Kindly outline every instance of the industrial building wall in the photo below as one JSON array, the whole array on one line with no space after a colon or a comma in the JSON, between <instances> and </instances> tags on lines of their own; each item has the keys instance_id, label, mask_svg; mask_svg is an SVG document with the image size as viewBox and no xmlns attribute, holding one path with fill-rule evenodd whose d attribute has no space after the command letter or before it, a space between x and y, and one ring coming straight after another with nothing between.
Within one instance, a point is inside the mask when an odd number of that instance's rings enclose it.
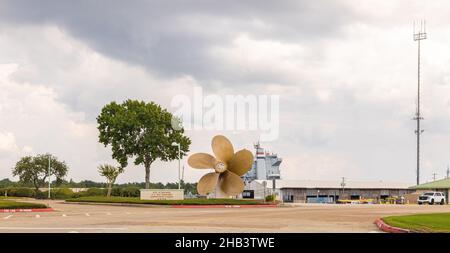
<instances>
[{"instance_id":1,"label":"industrial building wall","mask_svg":"<svg viewBox=\"0 0 450 253\"><path fill-rule=\"evenodd\" d=\"M337 189L316 189L286 188L281 189L281 198L286 202L299 202L297 203L316 202L318 198L322 202L334 202L340 199L374 199L379 200L388 197L398 196L402 196L408 193L413 192L413 190L403 189Z\"/></svg>"},{"instance_id":2,"label":"industrial building wall","mask_svg":"<svg viewBox=\"0 0 450 253\"><path fill-rule=\"evenodd\" d=\"M281 189L281 197L284 202L304 203L306 202L306 189L296 188L285 188Z\"/></svg>"},{"instance_id":3,"label":"industrial building wall","mask_svg":"<svg viewBox=\"0 0 450 253\"><path fill-rule=\"evenodd\" d=\"M265 197L266 196L271 195L275 193L279 199L280 201L281 199L281 191L278 189L273 190L273 189L266 186L265 188L262 184L261 184L255 181L253 181L245 185L244 190L245 191L252 191L254 195L254 199L264 199Z\"/></svg>"}]
</instances>

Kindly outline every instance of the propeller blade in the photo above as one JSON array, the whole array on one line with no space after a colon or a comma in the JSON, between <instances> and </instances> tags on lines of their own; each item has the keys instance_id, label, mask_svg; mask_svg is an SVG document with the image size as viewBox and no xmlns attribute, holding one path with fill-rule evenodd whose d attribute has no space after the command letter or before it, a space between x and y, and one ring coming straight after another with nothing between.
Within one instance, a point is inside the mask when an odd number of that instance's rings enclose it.
<instances>
[{"instance_id":1,"label":"propeller blade","mask_svg":"<svg viewBox=\"0 0 450 253\"><path fill-rule=\"evenodd\" d=\"M225 136L221 135L218 135L213 138L212 143L212 148L215 155L221 161L226 163L231 160L234 154L234 149L232 144Z\"/></svg>"},{"instance_id":2,"label":"propeller blade","mask_svg":"<svg viewBox=\"0 0 450 253\"><path fill-rule=\"evenodd\" d=\"M232 172L227 170L223 173L220 174L219 185L220 188L226 195L231 196L235 196L241 193L244 189L244 183L242 179L237 175Z\"/></svg>"},{"instance_id":3,"label":"propeller blade","mask_svg":"<svg viewBox=\"0 0 450 253\"><path fill-rule=\"evenodd\" d=\"M212 155L205 153L195 153L188 158L188 163L190 167L198 169L209 169L214 168L216 161L216 160Z\"/></svg>"},{"instance_id":4,"label":"propeller blade","mask_svg":"<svg viewBox=\"0 0 450 253\"><path fill-rule=\"evenodd\" d=\"M209 173L204 175L199 181L197 185L197 190L200 195L206 195L214 191L216 187L219 177L219 173L212 172L214 173Z\"/></svg>"},{"instance_id":5,"label":"propeller blade","mask_svg":"<svg viewBox=\"0 0 450 253\"><path fill-rule=\"evenodd\" d=\"M227 169L232 172L239 176L243 176L245 173L251 169L253 162L253 155L249 150L243 149L235 153L231 160L229 161Z\"/></svg>"}]
</instances>

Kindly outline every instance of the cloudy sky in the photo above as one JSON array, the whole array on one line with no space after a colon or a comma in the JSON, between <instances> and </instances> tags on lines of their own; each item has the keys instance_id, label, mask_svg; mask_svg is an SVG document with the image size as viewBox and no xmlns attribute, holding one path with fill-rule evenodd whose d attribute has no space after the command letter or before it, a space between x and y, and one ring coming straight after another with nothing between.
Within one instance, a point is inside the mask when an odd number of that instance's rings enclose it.
<instances>
[{"instance_id":1,"label":"cloudy sky","mask_svg":"<svg viewBox=\"0 0 450 253\"><path fill-rule=\"evenodd\" d=\"M378 180L415 183L415 144L414 123L417 77L417 45L412 39L412 20L427 19L428 38L423 44L422 100L425 132L423 136L422 181L430 180L434 171L442 178L450 161L450 30L449 1L256 1L134 1L127 3L118 0L100 1L43 1L1 0L0 5L0 178L11 177L11 169L19 158L25 155L51 152L70 165L69 177L77 181L83 179L102 180L95 169L99 163L112 162L110 148L99 145L95 119L103 105L112 101L121 102L128 98L157 102L174 112L170 105L173 97L180 94L191 96L194 87L201 86L205 93L223 96L230 94L256 95L261 94L276 94L280 96L280 135L276 140L261 144L269 150L278 153L284 160L281 166L282 178L336 180L343 176L353 180ZM156 163L152 166L151 181L177 181L177 162ZM210 138L219 132L191 130L187 133L193 142L190 150L210 152ZM223 132L231 138L237 148L251 148L259 135L258 131ZM129 166L118 182L144 181L144 168ZM186 168L186 181L196 181L203 173Z\"/></svg>"}]
</instances>

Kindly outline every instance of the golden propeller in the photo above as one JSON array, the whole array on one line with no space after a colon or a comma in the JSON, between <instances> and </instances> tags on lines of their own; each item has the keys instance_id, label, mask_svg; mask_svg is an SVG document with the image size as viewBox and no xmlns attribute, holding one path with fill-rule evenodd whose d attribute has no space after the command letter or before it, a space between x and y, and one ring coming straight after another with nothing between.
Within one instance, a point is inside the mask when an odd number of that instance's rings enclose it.
<instances>
[{"instance_id":1,"label":"golden propeller","mask_svg":"<svg viewBox=\"0 0 450 253\"><path fill-rule=\"evenodd\" d=\"M224 136L218 135L212 139L212 149L215 156L205 153L195 153L188 158L188 163L192 168L201 169L214 169L215 171L204 175L199 181L197 185L197 190L199 194L206 195L212 192L217 188L218 189L228 196L235 196L241 193L244 189L244 182L240 177L244 175L252 167L253 161L253 155L249 150L243 149L235 153L232 143Z\"/></svg>"}]
</instances>

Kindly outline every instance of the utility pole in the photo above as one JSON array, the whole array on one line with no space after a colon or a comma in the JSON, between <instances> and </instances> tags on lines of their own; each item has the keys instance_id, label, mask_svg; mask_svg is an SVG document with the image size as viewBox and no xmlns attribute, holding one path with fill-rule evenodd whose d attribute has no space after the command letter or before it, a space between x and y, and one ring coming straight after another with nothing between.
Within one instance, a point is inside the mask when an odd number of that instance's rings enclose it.
<instances>
[{"instance_id":1,"label":"utility pole","mask_svg":"<svg viewBox=\"0 0 450 253\"><path fill-rule=\"evenodd\" d=\"M433 174L433 181L436 181L436 177L437 173L433 173L432 176Z\"/></svg>"},{"instance_id":2,"label":"utility pole","mask_svg":"<svg viewBox=\"0 0 450 253\"><path fill-rule=\"evenodd\" d=\"M446 178L449 179L450 177L450 168L447 164Z\"/></svg>"},{"instance_id":3,"label":"utility pole","mask_svg":"<svg viewBox=\"0 0 450 253\"><path fill-rule=\"evenodd\" d=\"M346 183L345 182L345 177L342 177L341 185L342 189L342 195L344 195L344 191Z\"/></svg>"},{"instance_id":4,"label":"utility pole","mask_svg":"<svg viewBox=\"0 0 450 253\"><path fill-rule=\"evenodd\" d=\"M418 76L417 99L417 103L416 114L413 119L417 121L417 127L415 131L417 138L417 161L416 182L418 186L420 183L420 135L425 131L421 129L420 122L423 118L420 111L420 69L421 71L420 65L421 61L420 54L420 41L427 38L425 23L422 19L418 25L416 30L416 22L414 22L413 35L413 39L418 42Z\"/></svg>"}]
</instances>

